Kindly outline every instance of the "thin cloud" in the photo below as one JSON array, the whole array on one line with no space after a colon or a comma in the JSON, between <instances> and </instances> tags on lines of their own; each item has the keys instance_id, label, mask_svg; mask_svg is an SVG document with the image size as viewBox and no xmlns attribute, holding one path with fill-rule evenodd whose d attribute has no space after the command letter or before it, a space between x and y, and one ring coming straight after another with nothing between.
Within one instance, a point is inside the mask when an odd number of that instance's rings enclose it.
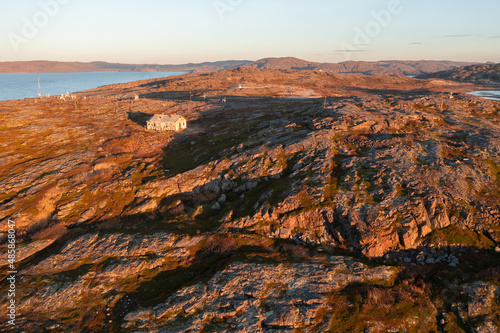
<instances>
[{"instance_id":1,"label":"thin cloud","mask_svg":"<svg viewBox=\"0 0 500 333\"><path fill-rule=\"evenodd\" d=\"M351 53L366 52L367 50L351 49L342 49L338 50L334 50L334 52L339 53Z\"/></svg>"},{"instance_id":2,"label":"thin cloud","mask_svg":"<svg viewBox=\"0 0 500 333\"><path fill-rule=\"evenodd\" d=\"M473 35L464 34L462 35L456 34L458 35L445 35L441 37L446 38L461 38L472 37Z\"/></svg>"},{"instance_id":3,"label":"thin cloud","mask_svg":"<svg viewBox=\"0 0 500 333\"><path fill-rule=\"evenodd\" d=\"M437 37L440 38L464 38L479 37L483 37L482 35L466 34L450 34L448 35L444 35Z\"/></svg>"},{"instance_id":4,"label":"thin cloud","mask_svg":"<svg viewBox=\"0 0 500 333\"><path fill-rule=\"evenodd\" d=\"M412 42L414 43L410 43L410 45L424 45L424 43L420 42Z\"/></svg>"}]
</instances>

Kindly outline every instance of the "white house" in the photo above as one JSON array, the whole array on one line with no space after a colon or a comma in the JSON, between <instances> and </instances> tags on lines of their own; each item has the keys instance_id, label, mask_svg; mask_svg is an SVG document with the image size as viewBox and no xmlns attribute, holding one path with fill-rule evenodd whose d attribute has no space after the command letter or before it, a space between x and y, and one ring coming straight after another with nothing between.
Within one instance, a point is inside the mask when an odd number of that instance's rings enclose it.
<instances>
[{"instance_id":1,"label":"white house","mask_svg":"<svg viewBox=\"0 0 500 333\"><path fill-rule=\"evenodd\" d=\"M187 128L187 124L185 118L179 115L161 115L157 114L150 118L147 122L147 130L166 131L175 131L177 132Z\"/></svg>"}]
</instances>

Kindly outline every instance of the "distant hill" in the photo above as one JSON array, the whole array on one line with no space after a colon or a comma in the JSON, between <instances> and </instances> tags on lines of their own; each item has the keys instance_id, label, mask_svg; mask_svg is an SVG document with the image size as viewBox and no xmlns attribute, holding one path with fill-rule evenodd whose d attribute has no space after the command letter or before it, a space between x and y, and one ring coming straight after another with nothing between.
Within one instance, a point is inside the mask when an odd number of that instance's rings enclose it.
<instances>
[{"instance_id":1,"label":"distant hill","mask_svg":"<svg viewBox=\"0 0 500 333\"><path fill-rule=\"evenodd\" d=\"M116 71L137 71L141 72L158 71L177 71L200 72L209 72L222 70L243 65L250 62L245 60L241 61L230 60L230 61L207 62L201 63L193 63L178 65L124 64L101 62L89 62L91 63L80 62L37 61L1 62L0 63L0 73L26 73L49 72L93 72Z\"/></svg>"},{"instance_id":2,"label":"distant hill","mask_svg":"<svg viewBox=\"0 0 500 333\"><path fill-rule=\"evenodd\" d=\"M382 61L376 62L350 61L338 63L325 63L313 62L291 57L266 58L255 61L235 60L174 65L123 64L103 62L92 62L88 63L76 62L38 61L6 62L0 62L0 73L25 73L48 72L91 72L114 71L138 71L142 72L161 71L213 72L223 70L240 67L249 67L261 69L306 70L319 70L336 73L359 73L369 75L418 75L448 70L474 64L469 62L437 61Z\"/></svg>"},{"instance_id":3,"label":"distant hill","mask_svg":"<svg viewBox=\"0 0 500 333\"><path fill-rule=\"evenodd\" d=\"M427 74L420 76L423 78L436 78L459 81L465 81L469 82L480 81L487 81L500 82L500 64L476 64L450 70Z\"/></svg>"},{"instance_id":4,"label":"distant hill","mask_svg":"<svg viewBox=\"0 0 500 333\"><path fill-rule=\"evenodd\" d=\"M266 58L243 65L243 67L251 67L263 69L305 70L320 70L338 73L358 73L372 75L381 75L385 74L392 75L417 75L452 69L473 64L469 62L437 61L382 61L376 62L350 61L338 63L323 63L313 62L291 57L285 58Z\"/></svg>"}]
</instances>

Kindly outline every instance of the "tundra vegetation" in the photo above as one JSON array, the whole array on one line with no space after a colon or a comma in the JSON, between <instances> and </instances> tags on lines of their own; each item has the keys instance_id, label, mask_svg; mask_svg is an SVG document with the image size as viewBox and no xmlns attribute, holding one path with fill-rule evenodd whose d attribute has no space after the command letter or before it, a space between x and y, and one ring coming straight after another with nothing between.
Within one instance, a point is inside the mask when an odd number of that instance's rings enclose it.
<instances>
[{"instance_id":1,"label":"tundra vegetation","mask_svg":"<svg viewBox=\"0 0 500 333\"><path fill-rule=\"evenodd\" d=\"M393 332L496 332L500 326L499 309L500 182L500 103L465 94L475 86L434 79L424 80L400 76L375 76L307 71L264 70L245 68L196 74L103 87L76 94L74 101L46 98L0 102L0 220L16 220L19 258L18 307L19 331L164 331L229 332L244 331L285 332ZM188 129L179 133L160 133L144 129L147 119L158 113L180 114L187 119ZM7 300L4 286L0 303L3 308ZM226 103L211 103L209 99L226 98Z\"/></svg>"}]
</instances>

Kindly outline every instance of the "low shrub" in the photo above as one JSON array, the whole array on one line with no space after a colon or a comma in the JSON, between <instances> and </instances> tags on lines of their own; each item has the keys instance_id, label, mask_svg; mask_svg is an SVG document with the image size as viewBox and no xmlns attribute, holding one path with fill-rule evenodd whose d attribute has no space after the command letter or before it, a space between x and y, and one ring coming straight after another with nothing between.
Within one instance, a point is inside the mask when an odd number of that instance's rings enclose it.
<instances>
[{"instance_id":1,"label":"low shrub","mask_svg":"<svg viewBox=\"0 0 500 333\"><path fill-rule=\"evenodd\" d=\"M237 251L239 247L235 238L229 235L215 235L209 237L206 241L203 247L202 251L206 254L221 254L232 253Z\"/></svg>"}]
</instances>

